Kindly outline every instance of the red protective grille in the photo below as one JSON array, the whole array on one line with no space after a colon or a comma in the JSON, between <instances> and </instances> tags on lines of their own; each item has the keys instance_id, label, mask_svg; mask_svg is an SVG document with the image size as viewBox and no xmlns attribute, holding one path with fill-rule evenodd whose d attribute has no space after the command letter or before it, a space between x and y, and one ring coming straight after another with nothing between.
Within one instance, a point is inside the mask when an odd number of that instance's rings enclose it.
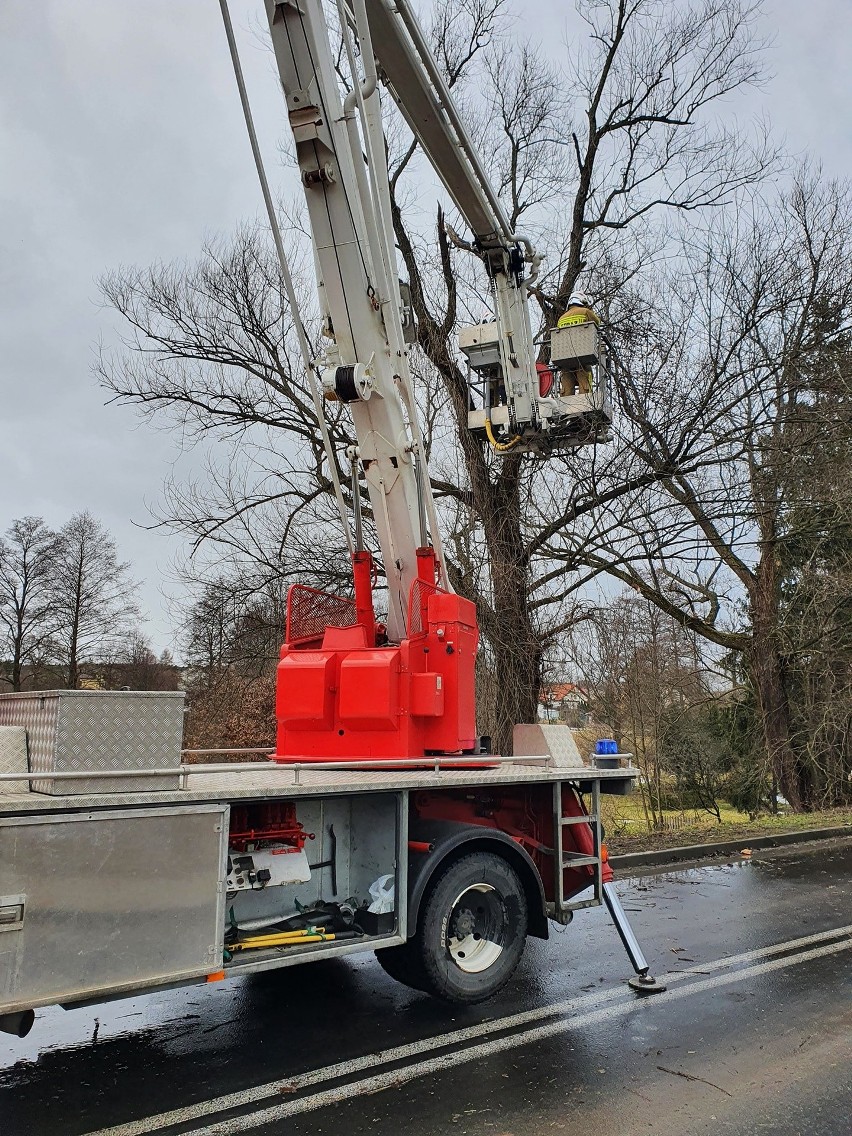
<instances>
[{"instance_id":1,"label":"red protective grille","mask_svg":"<svg viewBox=\"0 0 852 1136\"><path fill-rule=\"evenodd\" d=\"M291 645L321 639L327 627L348 627L357 623L356 605L354 599L320 591L301 584L294 584L289 588L287 600L287 613L285 639Z\"/></svg>"},{"instance_id":2,"label":"red protective grille","mask_svg":"<svg viewBox=\"0 0 852 1136\"><path fill-rule=\"evenodd\" d=\"M427 603L430 596L445 591L432 583L417 577L412 583L409 596L408 615L408 636L412 637L427 632Z\"/></svg>"}]
</instances>

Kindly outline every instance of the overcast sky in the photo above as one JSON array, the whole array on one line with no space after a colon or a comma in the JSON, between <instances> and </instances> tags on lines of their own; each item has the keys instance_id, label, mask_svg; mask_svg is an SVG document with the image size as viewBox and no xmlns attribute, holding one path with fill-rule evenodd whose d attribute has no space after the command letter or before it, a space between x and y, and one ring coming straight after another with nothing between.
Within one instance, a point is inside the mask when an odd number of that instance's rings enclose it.
<instances>
[{"instance_id":1,"label":"overcast sky","mask_svg":"<svg viewBox=\"0 0 852 1136\"><path fill-rule=\"evenodd\" d=\"M198 459L179 453L175 437L139 423L132 409L108 406L90 370L98 341L115 339L115 322L97 305L96 277L112 266L194 256L205 235L229 231L241 218L259 216L259 196L240 114L216 0L146 0L140 4L98 0L1 0L0 5L0 380L2 384L0 531L15 517L33 513L58 526L77 510L90 509L113 533L143 586L141 599L150 617L147 629L158 649L173 645L163 581L180 546L177 538L143 530L168 470L190 468ZM852 72L848 58L852 34L851 0L766 0L765 31L776 39L768 61L774 76L765 91L728 110L743 116L766 111L794 154L809 152L822 160L827 174L852 177ZM276 144L285 125L271 57L259 40L263 9L261 0L231 0L262 144L278 187L290 192L298 182L277 160ZM564 41L576 27L564 0L509 0L520 16L519 26L554 43Z\"/></svg>"}]
</instances>

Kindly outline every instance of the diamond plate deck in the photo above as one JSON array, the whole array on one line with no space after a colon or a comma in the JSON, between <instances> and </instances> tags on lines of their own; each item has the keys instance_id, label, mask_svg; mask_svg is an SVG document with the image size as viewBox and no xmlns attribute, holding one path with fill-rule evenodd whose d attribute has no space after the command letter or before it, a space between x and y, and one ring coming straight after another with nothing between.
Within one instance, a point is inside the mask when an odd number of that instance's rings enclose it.
<instances>
[{"instance_id":1,"label":"diamond plate deck","mask_svg":"<svg viewBox=\"0 0 852 1136\"><path fill-rule=\"evenodd\" d=\"M0 726L0 773L28 773L28 766L26 732L23 727L15 726ZM0 794L5 795L24 792L28 792L28 782L0 781Z\"/></svg>"},{"instance_id":2,"label":"diamond plate deck","mask_svg":"<svg viewBox=\"0 0 852 1136\"><path fill-rule=\"evenodd\" d=\"M170 791L146 791L140 782L133 782L138 787L115 793L65 796L5 795L0 803L0 813L8 815L27 812L44 812L94 808L106 805L138 805L216 802L263 798L284 799L391 791L464 787L493 788L497 786L562 781L583 783L633 780L640 774L638 769L601 770L585 765L574 768L558 767L545 764L525 765L512 764L492 769L443 770L439 772L424 770L326 770L311 766L298 769L276 765L262 766L256 771L211 773L203 772L188 774L186 788ZM548 758L533 759L546 764Z\"/></svg>"}]
</instances>

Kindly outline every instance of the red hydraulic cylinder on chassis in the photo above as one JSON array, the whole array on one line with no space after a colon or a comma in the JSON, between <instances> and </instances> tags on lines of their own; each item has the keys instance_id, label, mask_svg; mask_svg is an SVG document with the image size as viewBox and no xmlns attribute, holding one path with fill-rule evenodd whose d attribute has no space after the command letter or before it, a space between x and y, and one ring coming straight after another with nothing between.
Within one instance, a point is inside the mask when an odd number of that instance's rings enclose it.
<instances>
[{"instance_id":1,"label":"red hydraulic cylinder on chassis","mask_svg":"<svg viewBox=\"0 0 852 1136\"><path fill-rule=\"evenodd\" d=\"M475 605L467 599L439 588L435 580L435 550L425 547L417 550L418 575L412 585L408 603L407 636L397 644L379 645L372 596L373 561L368 551L353 554L354 600L293 584L288 595L287 629L277 673L276 712L278 724L276 755L278 762L417 758L436 753L460 754L476 752L475 669L478 635Z\"/></svg>"},{"instance_id":2,"label":"red hydraulic cylinder on chassis","mask_svg":"<svg viewBox=\"0 0 852 1136\"><path fill-rule=\"evenodd\" d=\"M373 647L376 642L376 622L372 596L372 591L374 564L372 555L367 551L355 551L352 556L354 585L357 623L365 628L367 645Z\"/></svg>"}]
</instances>

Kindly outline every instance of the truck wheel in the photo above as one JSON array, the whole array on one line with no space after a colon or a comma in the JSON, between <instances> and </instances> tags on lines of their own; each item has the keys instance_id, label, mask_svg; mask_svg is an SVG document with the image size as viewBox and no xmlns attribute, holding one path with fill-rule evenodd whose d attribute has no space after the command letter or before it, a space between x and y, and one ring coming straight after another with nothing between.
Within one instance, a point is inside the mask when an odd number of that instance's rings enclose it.
<instances>
[{"instance_id":1,"label":"truck wheel","mask_svg":"<svg viewBox=\"0 0 852 1136\"><path fill-rule=\"evenodd\" d=\"M424 989L443 1000L466 1004L481 1002L496 994L509 980L519 961L524 948L528 921L526 898L522 884L513 868L499 855L479 850L453 862L431 887L420 916L417 932L410 944L415 950L422 967Z\"/></svg>"}]
</instances>

